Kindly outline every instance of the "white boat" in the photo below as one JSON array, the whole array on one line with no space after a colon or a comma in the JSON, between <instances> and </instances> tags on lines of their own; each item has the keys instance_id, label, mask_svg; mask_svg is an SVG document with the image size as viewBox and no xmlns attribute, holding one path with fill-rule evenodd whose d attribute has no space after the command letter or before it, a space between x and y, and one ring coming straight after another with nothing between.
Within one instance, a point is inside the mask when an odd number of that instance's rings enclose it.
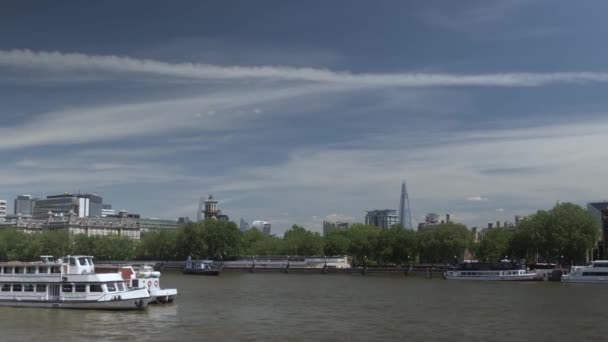
<instances>
[{"instance_id":1,"label":"white boat","mask_svg":"<svg viewBox=\"0 0 608 342\"><path fill-rule=\"evenodd\" d=\"M123 279L128 285L131 288L146 289L151 297L150 304L161 304L173 302L177 294L177 289L162 289L160 286L160 279L161 273L157 271L154 271L152 267L148 265L135 266L125 265L103 265L98 267L98 272L109 273L120 273Z\"/></svg>"},{"instance_id":2,"label":"white boat","mask_svg":"<svg viewBox=\"0 0 608 342\"><path fill-rule=\"evenodd\" d=\"M69 256L56 259L45 255L40 262L6 262L0 263L0 306L61 308L80 309L109 309L114 310L145 309L150 301L150 294L144 289L129 288L119 273L97 274L91 256Z\"/></svg>"},{"instance_id":3,"label":"white boat","mask_svg":"<svg viewBox=\"0 0 608 342\"><path fill-rule=\"evenodd\" d=\"M562 274L561 281L564 282L596 283L608 283L608 260L597 260L586 266L572 266L568 274Z\"/></svg>"},{"instance_id":4,"label":"white boat","mask_svg":"<svg viewBox=\"0 0 608 342\"><path fill-rule=\"evenodd\" d=\"M444 278L450 280L471 280L494 281L525 281L540 280L540 279L536 272L527 269L521 265L505 261L498 264L493 264L473 262L460 264L459 266L448 270L444 273Z\"/></svg>"}]
</instances>

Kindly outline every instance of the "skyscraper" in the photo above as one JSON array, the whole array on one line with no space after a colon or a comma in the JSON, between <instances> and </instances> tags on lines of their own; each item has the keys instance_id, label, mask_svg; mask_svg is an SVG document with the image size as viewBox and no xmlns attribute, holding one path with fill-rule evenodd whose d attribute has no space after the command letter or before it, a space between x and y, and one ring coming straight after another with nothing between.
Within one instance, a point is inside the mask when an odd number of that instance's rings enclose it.
<instances>
[{"instance_id":1,"label":"skyscraper","mask_svg":"<svg viewBox=\"0 0 608 342\"><path fill-rule=\"evenodd\" d=\"M413 229L411 218L411 214L408 194L405 179L402 183L400 200L399 215L399 222L403 228L409 229Z\"/></svg>"},{"instance_id":2,"label":"skyscraper","mask_svg":"<svg viewBox=\"0 0 608 342\"><path fill-rule=\"evenodd\" d=\"M23 194L25 195L18 195L14 200L14 214L22 216L32 216L33 212L34 200L31 195Z\"/></svg>"}]
</instances>

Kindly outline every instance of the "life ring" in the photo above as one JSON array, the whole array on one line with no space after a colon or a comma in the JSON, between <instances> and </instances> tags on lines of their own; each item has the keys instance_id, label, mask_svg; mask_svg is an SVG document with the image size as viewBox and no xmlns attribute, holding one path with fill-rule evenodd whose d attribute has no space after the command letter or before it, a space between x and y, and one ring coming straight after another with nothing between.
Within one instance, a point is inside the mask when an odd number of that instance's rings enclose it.
<instances>
[{"instance_id":1,"label":"life ring","mask_svg":"<svg viewBox=\"0 0 608 342\"><path fill-rule=\"evenodd\" d=\"M154 283L155 286L158 287L159 283L157 279Z\"/></svg>"},{"instance_id":2,"label":"life ring","mask_svg":"<svg viewBox=\"0 0 608 342\"><path fill-rule=\"evenodd\" d=\"M149 288L150 286L151 288L152 282L150 279L147 284Z\"/></svg>"}]
</instances>

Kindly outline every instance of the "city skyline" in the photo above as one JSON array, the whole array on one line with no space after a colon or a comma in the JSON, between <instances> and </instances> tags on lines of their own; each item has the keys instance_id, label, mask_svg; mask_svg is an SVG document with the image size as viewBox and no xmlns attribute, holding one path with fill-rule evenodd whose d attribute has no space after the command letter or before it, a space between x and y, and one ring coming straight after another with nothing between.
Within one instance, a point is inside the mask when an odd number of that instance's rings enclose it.
<instances>
[{"instance_id":1,"label":"city skyline","mask_svg":"<svg viewBox=\"0 0 608 342\"><path fill-rule=\"evenodd\" d=\"M39 4L6 1L0 4L0 156L0 198L11 202L17 195L84 191L102 194L117 209L127 208L148 217L195 217L200 196L213 193L233 220L264 218L278 235L295 223L320 233L323 220L361 222L367 210L398 207L399 182L406 176L414 226L429 212L451 213L453 220L475 227L552 207L557 201L581 204L606 199L602 181L608 172L608 151L603 147L608 120L605 114L608 48L603 47L603 16L608 3L596 2L587 7L567 2L535 1L434 3L387 1L382 5L339 1L315 5L269 1L263 5L242 1L229 4L184 1L174 5L150 0L134 28L133 17L144 3L130 2Z\"/></svg>"}]
</instances>

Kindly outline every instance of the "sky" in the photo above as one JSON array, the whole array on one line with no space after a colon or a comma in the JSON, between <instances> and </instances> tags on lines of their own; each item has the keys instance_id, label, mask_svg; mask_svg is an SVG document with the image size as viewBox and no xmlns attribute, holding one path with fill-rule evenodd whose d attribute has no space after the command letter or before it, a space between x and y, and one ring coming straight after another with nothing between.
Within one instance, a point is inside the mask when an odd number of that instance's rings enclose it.
<instances>
[{"instance_id":1,"label":"sky","mask_svg":"<svg viewBox=\"0 0 608 342\"><path fill-rule=\"evenodd\" d=\"M406 179L414 225L430 212L450 213L454 221L477 227L496 220L507 221L566 201L582 204L607 198L608 48L605 43L607 1L381 1L190 1L76 1L44 2L8 0L0 3L0 196L11 201L18 194L46 195L68 192L97 193L116 208L156 218L195 217L199 198L213 194L223 212L236 221L267 220L279 235L295 223L320 232L324 219L363 222L366 210L398 208L401 182Z\"/></svg>"}]
</instances>

